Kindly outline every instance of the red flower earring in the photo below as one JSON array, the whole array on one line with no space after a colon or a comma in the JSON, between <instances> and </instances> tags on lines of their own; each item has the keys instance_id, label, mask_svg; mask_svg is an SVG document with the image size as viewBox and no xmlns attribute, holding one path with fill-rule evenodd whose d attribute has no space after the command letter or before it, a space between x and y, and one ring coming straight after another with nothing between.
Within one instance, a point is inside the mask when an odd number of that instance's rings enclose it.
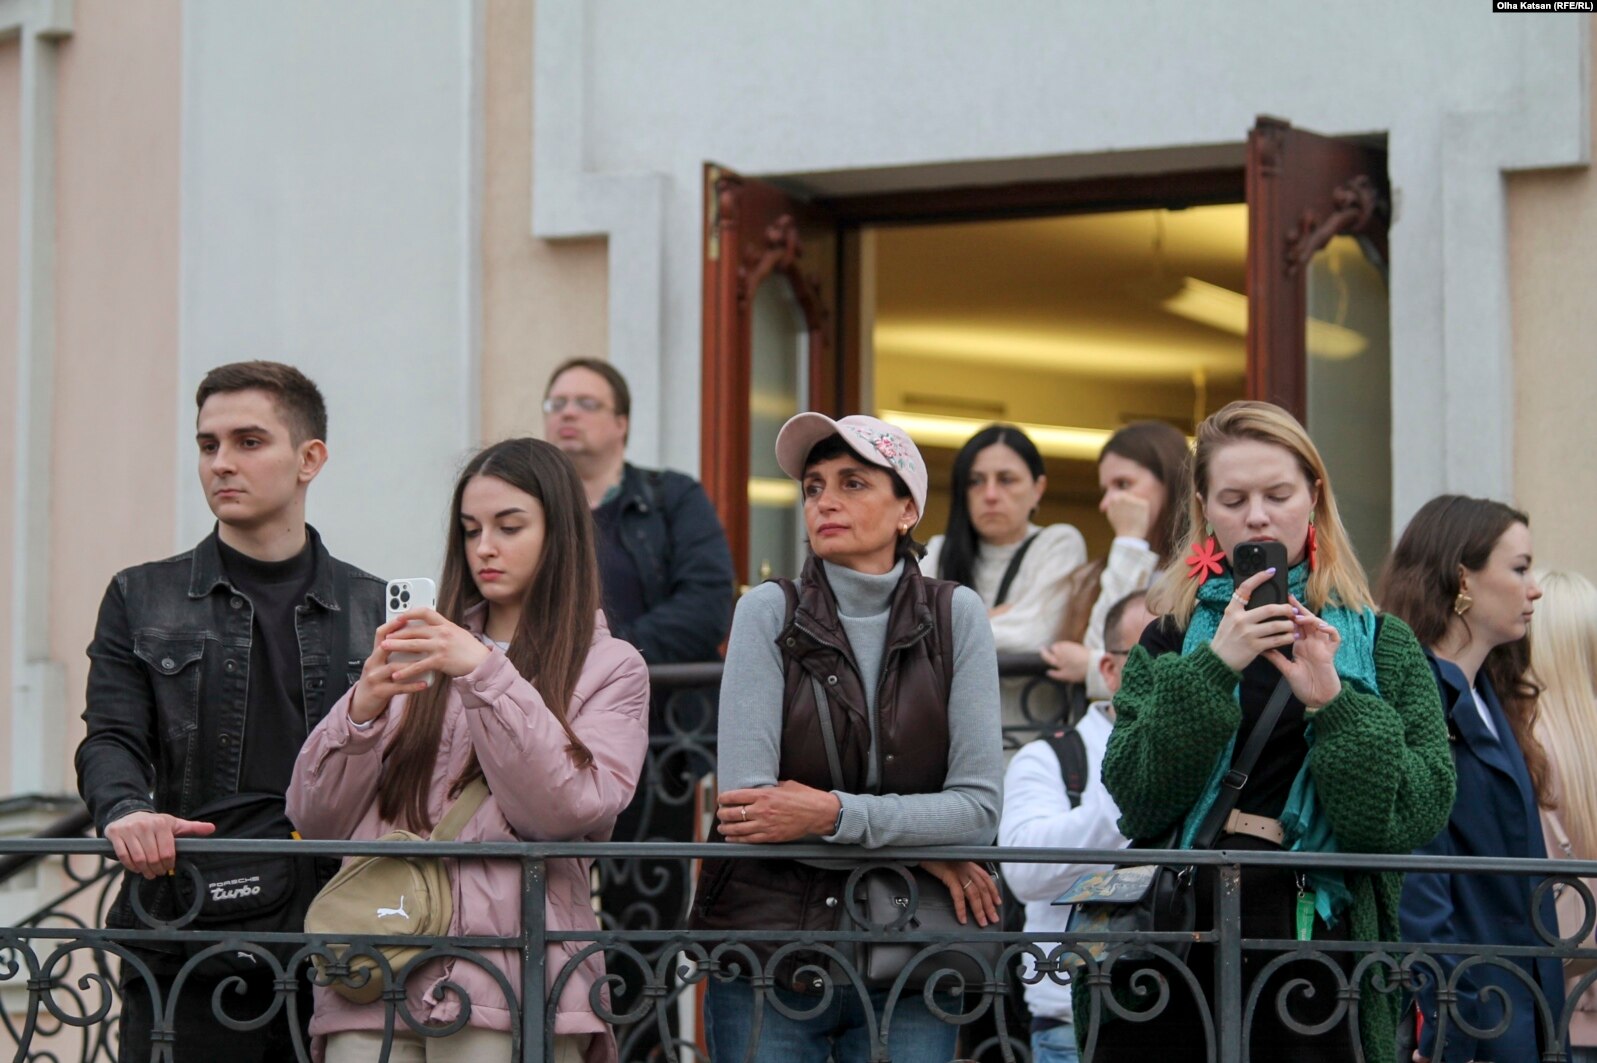
<instances>
[{"instance_id":1,"label":"red flower earring","mask_svg":"<svg viewBox=\"0 0 1597 1063\"><path fill-rule=\"evenodd\" d=\"M1312 573L1317 567L1317 537L1315 523L1311 520L1308 526L1306 545L1306 555L1309 569Z\"/></svg>"},{"instance_id":2,"label":"red flower earring","mask_svg":"<svg viewBox=\"0 0 1597 1063\"><path fill-rule=\"evenodd\" d=\"M1201 543L1194 544L1192 551L1185 560L1189 569L1188 578L1196 580L1201 586L1212 575L1219 575L1223 570L1224 555L1218 546L1217 540L1212 534Z\"/></svg>"}]
</instances>

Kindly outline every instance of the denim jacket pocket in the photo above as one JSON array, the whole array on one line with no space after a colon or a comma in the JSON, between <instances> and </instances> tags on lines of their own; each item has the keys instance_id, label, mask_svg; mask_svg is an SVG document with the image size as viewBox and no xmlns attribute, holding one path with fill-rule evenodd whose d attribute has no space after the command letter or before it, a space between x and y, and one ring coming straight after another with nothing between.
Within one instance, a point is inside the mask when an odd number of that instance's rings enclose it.
<instances>
[{"instance_id":1,"label":"denim jacket pocket","mask_svg":"<svg viewBox=\"0 0 1597 1063\"><path fill-rule=\"evenodd\" d=\"M140 632L134 635L134 653L148 668L155 698L160 736L169 740L187 735L198 726L198 706L206 639L203 635L182 633Z\"/></svg>"}]
</instances>

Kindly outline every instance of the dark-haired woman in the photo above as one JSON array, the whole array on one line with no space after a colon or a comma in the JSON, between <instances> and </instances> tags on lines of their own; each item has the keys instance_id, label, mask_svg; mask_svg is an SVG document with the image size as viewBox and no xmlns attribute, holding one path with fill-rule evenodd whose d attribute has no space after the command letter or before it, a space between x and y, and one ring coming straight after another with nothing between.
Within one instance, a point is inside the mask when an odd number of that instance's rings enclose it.
<instances>
[{"instance_id":1,"label":"dark-haired woman","mask_svg":"<svg viewBox=\"0 0 1597 1063\"><path fill-rule=\"evenodd\" d=\"M1053 678L1067 682L1085 682L1091 699L1109 699L1099 662L1105 651L1105 618L1110 607L1134 591L1147 588L1156 570L1170 562L1185 523L1185 506L1191 494L1190 456L1186 437L1179 430L1163 421L1136 421L1117 430L1102 447L1099 459L1100 508L1115 534L1108 556L1084 566L1068 576L1063 586L1062 619L1054 641L1042 651Z\"/></svg>"},{"instance_id":2,"label":"dark-haired woman","mask_svg":"<svg viewBox=\"0 0 1597 1063\"><path fill-rule=\"evenodd\" d=\"M780 468L800 483L811 555L798 582L756 586L737 605L725 666L719 720L717 833L729 844L766 844L806 840L869 846L989 845L997 830L1002 769L996 668L992 638L980 600L967 588L921 576L911 532L924 506L927 476L919 451L902 431L873 417L803 414L789 420L777 437ZM724 956L721 969L742 966L738 979L710 978L704 1011L711 1059L789 1063L860 1063L873 1057L871 1036L883 1033L890 1058L907 1063L951 1058L958 1029L932 1014L920 991L906 991L889 1007L886 990L859 992L848 978L824 979L827 961L813 952L775 954L781 942L743 942ZM692 916L695 929L815 931L841 928L848 866L816 866L789 860L705 860ZM998 885L977 862L923 862L949 892L958 917L985 926L997 920ZM747 949L772 981L757 989L743 950ZM957 999L940 1001L945 1009L959 1011Z\"/></svg>"},{"instance_id":3,"label":"dark-haired woman","mask_svg":"<svg viewBox=\"0 0 1597 1063\"><path fill-rule=\"evenodd\" d=\"M978 594L987 610L996 650L1008 653L1038 653L1056 637L1066 603L1065 580L1087 559L1084 538L1074 526L1062 523L1040 528L1032 522L1048 483L1043 460L1031 439L1015 425L992 424L975 433L957 453L953 466L949 516L946 533L932 538L920 566L923 574L967 586ZM1045 720L1027 720L1020 704L1025 680L1012 680L1005 683L1003 695L1003 726L1016 728Z\"/></svg>"},{"instance_id":4,"label":"dark-haired woman","mask_svg":"<svg viewBox=\"0 0 1597 1063\"><path fill-rule=\"evenodd\" d=\"M438 609L416 609L380 627L359 681L312 733L298 758L288 796L288 814L305 837L372 840L398 827L425 834L435 826L466 784L481 776L491 792L457 837L461 841L605 840L636 787L647 743L647 669L634 647L610 636L601 613L593 526L580 482L567 457L542 440L516 439L489 446L469 461L454 490ZM509 1058L513 1010L488 969L450 957L414 970L404 986L409 1015L420 1025L451 1024L470 1003L465 1028L447 1037L425 1038L396 1023L395 1058L434 1061ZM448 935L510 937L520 934L521 871L514 861L461 860L453 870L455 903ZM555 1060L604 1063L618 1056L611 1030L594 1013L590 992L604 975L602 955L586 958L562 990L554 1011ZM383 1044L384 1004L358 1005L319 987L311 1033L326 1038L326 1063L367 1063L378 1059ZM589 898L589 860L549 860L546 925L559 930L598 929ZM479 957L519 991L520 960L515 952L491 950ZM558 942L547 949L550 980L564 970L581 945Z\"/></svg>"},{"instance_id":5,"label":"dark-haired woman","mask_svg":"<svg viewBox=\"0 0 1597 1063\"><path fill-rule=\"evenodd\" d=\"M1137 841L1162 840L1174 827L1176 848L1192 847L1240 754L1266 720L1265 711L1283 680L1288 694L1223 824L1215 848L1283 852L1407 852L1439 831L1452 804L1454 776L1434 685L1418 642L1401 619L1376 616L1366 580L1340 520L1328 471L1305 429L1285 409L1263 402L1239 401L1222 408L1198 426L1186 561L1168 566L1155 581L1147 603L1156 617L1126 662L1101 778L1121 810L1120 830ZM1357 960L1348 952L1332 953L1341 975L1310 959L1286 963L1258 984L1274 954L1252 949L1242 957L1243 992L1258 1003L1248 1035L1252 1058L1310 1063L1351 1062L1360 1038L1366 1060L1385 1059L1394 1042L1397 1001L1364 975L1357 1028L1347 1019L1314 1036L1300 1026L1328 1018ZM1397 939L1401 874L1293 870L1282 866L1244 868L1241 878L1241 937L1373 943ZM1206 1053L1201 1039L1171 1042L1170 1029L1197 1030L1204 1007L1174 977L1168 1005L1152 1022L1106 1021L1100 1031L1098 1060L1200 1060ZM1286 554L1288 602L1265 604L1250 600L1273 569L1237 580L1232 565L1240 543L1276 541ZM1216 1022L1240 1020L1240 1014L1217 1016L1212 946L1193 946L1186 962ZM1194 878L1198 927L1210 927L1218 875L1205 868ZM1138 984L1127 979L1137 964L1122 962L1112 977L1116 991ZM1151 1011L1150 979L1132 1010ZM1090 1014L1078 999L1075 1015Z\"/></svg>"},{"instance_id":6,"label":"dark-haired woman","mask_svg":"<svg viewBox=\"0 0 1597 1063\"><path fill-rule=\"evenodd\" d=\"M1541 591L1532 573L1532 541L1526 515L1495 501L1452 495L1434 498L1415 514L1395 547L1380 588L1382 606L1411 625L1428 655L1446 712L1458 778L1457 798L1445 830L1418 852L1432 855L1545 858L1546 852L1538 807L1549 794L1548 757L1534 734L1538 689L1529 677L1529 624ZM1541 991L1558 1023L1565 999L1561 964L1554 959L1502 961L1469 969L1461 978L1453 1013L1446 1016L1446 1043L1441 1059L1518 1061L1540 1058L1549 1043L1537 1020L1535 998L1523 981L1502 965L1514 962ZM1533 927L1532 894L1536 880L1520 876L1425 874L1408 875L1401 905L1404 939L1434 943L1438 952L1449 942L1543 947ZM1419 994L1423 1023L1415 1061L1433 1058L1439 1026L1434 983ZM1501 1020L1505 996L1512 1021L1500 1037L1477 1041L1459 1027L1459 1017L1484 1030ZM1547 890L1538 916L1548 930L1557 928L1554 896ZM1438 956L1450 976L1459 958Z\"/></svg>"}]
</instances>

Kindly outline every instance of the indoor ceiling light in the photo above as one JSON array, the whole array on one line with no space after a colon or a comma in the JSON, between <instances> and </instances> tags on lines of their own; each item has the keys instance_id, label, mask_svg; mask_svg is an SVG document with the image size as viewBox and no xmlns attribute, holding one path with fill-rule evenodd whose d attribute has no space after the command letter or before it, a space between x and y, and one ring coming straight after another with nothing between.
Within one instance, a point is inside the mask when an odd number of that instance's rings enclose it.
<instances>
[{"instance_id":1,"label":"indoor ceiling light","mask_svg":"<svg viewBox=\"0 0 1597 1063\"><path fill-rule=\"evenodd\" d=\"M903 429L918 444L958 450L977 431L993 422L989 419L978 419L914 413L889 409L879 409L876 416ZM1096 461L1103 446L1112 434L1111 430L1022 423L1017 424L1028 435L1041 453L1051 457Z\"/></svg>"},{"instance_id":2,"label":"indoor ceiling light","mask_svg":"<svg viewBox=\"0 0 1597 1063\"><path fill-rule=\"evenodd\" d=\"M1188 276L1184 278L1173 294L1160 300L1166 311L1188 320L1239 336L1246 336L1248 327L1248 300L1244 294ZM1331 359L1351 358L1363 352L1369 346L1366 336L1346 327L1312 317L1307 320L1306 343L1308 354Z\"/></svg>"},{"instance_id":3,"label":"indoor ceiling light","mask_svg":"<svg viewBox=\"0 0 1597 1063\"><path fill-rule=\"evenodd\" d=\"M782 508L796 504L799 499L799 484L788 478L750 477L747 487L749 504L754 506Z\"/></svg>"},{"instance_id":4,"label":"indoor ceiling light","mask_svg":"<svg viewBox=\"0 0 1597 1063\"><path fill-rule=\"evenodd\" d=\"M1206 343L1175 345L1162 341L1153 343L1133 331L1115 336L1100 329L1091 330L878 320L871 338L877 357L931 358L986 365L997 364L1119 379L1162 379L1187 381L1196 368L1215 376L1239 378L1245 373L1245 354L1240 345Z\"/></svg>"}]
</instances>

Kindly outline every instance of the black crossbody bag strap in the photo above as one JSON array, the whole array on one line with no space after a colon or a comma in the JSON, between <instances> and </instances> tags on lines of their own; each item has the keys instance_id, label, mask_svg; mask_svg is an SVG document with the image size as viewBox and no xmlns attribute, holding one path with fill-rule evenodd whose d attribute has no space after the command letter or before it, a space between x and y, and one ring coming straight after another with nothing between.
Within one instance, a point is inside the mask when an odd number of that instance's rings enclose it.
<instances>
[{"instance_id":1,"label":"black crossbody bag strap","mask_svg":"<svg viewBox=\"0 0 1597 1063\"><path fill-rule=\"evenodd\" d=\"M1271 735L1274 727L1292 693L1286 676L1281 676L1241 752L1233 758L1231 767L1222 778L1220 791L1201 824L1194 838L1192 849L1211 849L1221 835L1226 821L1238 801L1241 791Z\"/></svg>"},{"instance_id":2,"label":"black crossbody bag strap","mask_svg":"<svg viewBox=\"0 0 1597 1063\"><path fill-rule=\"evenodd\" d=\"M1003 575L993 605L994 609L1004 604L1024 558L1040 532L1037 532L1028 537L1020 546L1010 560Z\"/></svg>"}]
</instances>

